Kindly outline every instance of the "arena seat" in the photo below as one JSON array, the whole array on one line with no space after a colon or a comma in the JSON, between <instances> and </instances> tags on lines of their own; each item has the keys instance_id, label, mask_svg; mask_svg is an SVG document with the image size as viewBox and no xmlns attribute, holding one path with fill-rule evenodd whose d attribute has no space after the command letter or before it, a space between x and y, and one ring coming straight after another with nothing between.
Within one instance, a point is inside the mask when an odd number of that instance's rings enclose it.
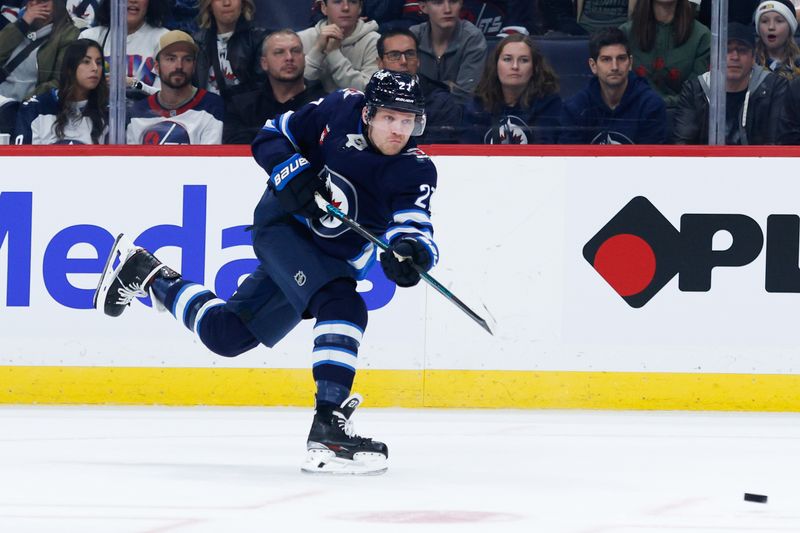
<instances>
[{"instance_id":1,"label":"arena seat","mask_svg":"<svg viewBox=\"0 0 800 533\"><path fill-rule=\"evenodd\" d=\"M559 35L555 37L534 36L533 39L535 44L556 72L559 79L561 99L567 99L583 88L593 76L588 65L589 52L588 45L588 37ZM488 43L488 53L491 54L500 39L490 39Z\"/></svg>"},{"instance_id":2,"label":"arena seat","mask_svg":"<svg viewBox=\"0 0 800 533\"><path fill-rule=\"evenodd\" d=\"M560 38L534 38L535 43L559 76L560 92L562 99L567 99L583 88L593 76L588 64L589 50L587 37L564 37Z\"/></svg>"}]
</instances>

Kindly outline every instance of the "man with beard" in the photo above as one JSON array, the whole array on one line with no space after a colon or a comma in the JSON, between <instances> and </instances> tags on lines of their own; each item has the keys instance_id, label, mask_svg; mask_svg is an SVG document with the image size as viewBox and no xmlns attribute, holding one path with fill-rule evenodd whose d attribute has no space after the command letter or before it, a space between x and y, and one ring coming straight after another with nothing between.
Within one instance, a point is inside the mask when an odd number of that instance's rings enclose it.
<instances>
[{"instance_id":1,"label":"man with beard","mask_svg":"<svg viewBox=\"0 0 800 533\"><path fill-rule=\"evenodd\" d=\"M160 37L156 60L156 65L161 82L161 90L145 99L139 101L132 107L127 133L127 144L167 145L186 144L221 144L222 138L224 105L221 97L191 84L198 48L191 36L179 30L173 30Z\"/></svg>"},{"instance_id":2,"label":"man with beard","mask_svg":"<svg viewBox=\"0 0 800 533\"><path fill-rule=\"evenodd\" d=\"M323 98L326 94L320 85L308 87L303 77L305 66L305 58L302 43L298 35L290 29L283 29L270 34L264 39L260 63L262 68L267 74L267 80L261 88L237 93L235 89L226 107L222 141L226 144L250 144L267 120L289 111L295 111L307 103Z\"/></svg>"}]
</instances>

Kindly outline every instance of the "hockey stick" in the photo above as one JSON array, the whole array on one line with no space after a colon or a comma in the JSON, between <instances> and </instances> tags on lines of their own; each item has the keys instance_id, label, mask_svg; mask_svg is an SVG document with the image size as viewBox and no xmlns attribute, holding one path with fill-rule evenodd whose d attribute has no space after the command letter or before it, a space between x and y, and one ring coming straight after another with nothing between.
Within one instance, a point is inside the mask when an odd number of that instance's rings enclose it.
<instances>
[{"instance_id":1,"label":"hockey stick","mask_svg":"<svg viewBox=\"0 0 800 533\"><path fill-rule=\"evenodd\" d=\"M318 206L323 210L346 225L360 235L383 250L388 252L389 246L339 209L327 202L319 193L315 193L315 199ZM421 278L470 317L492 336L493 332L486 320L481 317L471 309L433 277L412 262L412 266L420 273ZM399 260L403 261L409 258L395 254Z\"/></svg>"}]
</instances>

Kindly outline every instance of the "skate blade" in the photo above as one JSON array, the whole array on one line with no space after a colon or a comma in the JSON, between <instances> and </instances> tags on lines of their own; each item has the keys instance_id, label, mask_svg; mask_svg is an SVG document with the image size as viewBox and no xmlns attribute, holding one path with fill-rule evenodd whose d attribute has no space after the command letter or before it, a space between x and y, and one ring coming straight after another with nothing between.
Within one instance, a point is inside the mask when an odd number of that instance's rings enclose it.
<instances>
[{"instance_id":1,"label":"skate blade","mask_svg":"<svg viewBox=\"0 0 800 533\"><path fill-rule=\"evenodd\" d=\"M116 278L119 271L122 267L125 259L130 253L136 249L133 241L121 232L116 238L107 259L96 290L93 296L93 307L99 311L104 312L105 301L108 291ZM118 255L121 259L115 270L114 266L114 260Z\"/></svg>"},{"instance_id":2,"label":"skate blade","mask_svg":"<svg viewBox=\"0 0 800 533\"><path fill-rule=\"evenodd\" d=\"M315 475L349 475L372 476L380 475L386 472L388 468L386 457L381 454L367 453L357 453L352 460L337 457L332 450L308 450L307 461L300 467L303 473Z\"/></svg>"}]
</instances>

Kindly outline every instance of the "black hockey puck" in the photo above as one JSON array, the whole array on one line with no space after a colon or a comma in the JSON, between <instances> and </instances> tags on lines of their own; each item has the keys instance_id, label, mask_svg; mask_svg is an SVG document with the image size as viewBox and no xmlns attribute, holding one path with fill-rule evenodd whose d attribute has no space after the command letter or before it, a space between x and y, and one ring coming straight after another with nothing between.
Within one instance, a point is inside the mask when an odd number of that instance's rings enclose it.
<instances>
[{"instance_id":1,"label":"black hockey puck","mask_svg":"<svg viewBox=\"0 0 800 533\"><path fill-rule=\"evenodd\" d=\"M746 501L760 503L767 503L768 498L767 495L763 495L750 493L744 493L744 500Z\"/></svg>"}]
</instances>

